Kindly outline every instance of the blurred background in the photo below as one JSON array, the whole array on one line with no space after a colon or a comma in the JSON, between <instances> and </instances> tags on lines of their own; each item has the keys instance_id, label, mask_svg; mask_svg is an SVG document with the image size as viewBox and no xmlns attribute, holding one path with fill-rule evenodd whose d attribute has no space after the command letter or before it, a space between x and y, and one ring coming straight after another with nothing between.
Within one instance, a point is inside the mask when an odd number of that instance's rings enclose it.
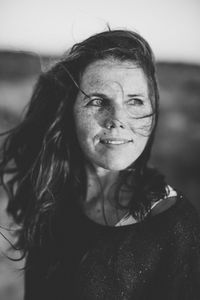
<instances>
[{"instance_id":1,"label":"blurred background","mask_svg":"<svg viewBox=\"0 0 200 300\"><path fill-rule=\"evenodd\" d=\"M200 0L120 0L116 1L76 0L71 1L65 0L0 0L0 133L16 125L22 117L24 107L28 102L39 73L43 70L73 44L82 40L90 35L106 29L108 23L111 29L126 28L137 31L147 39L152 47L157 60L157 68L160 87L160 116L158 130L153 150L151 163L156 166L165 174L167 182L184 193L200 213L200 112L200 37L199 33L200 23ZM4 193L0 188L0 240L0 300L23 300L23 269L24 261L14 262L6 257L9 256L15 258L20 257L18 252L9 250L9 244L6 238L13 243L15 238L12 231L7 230L13 220L6 214L7 199Z\"/></svg>"}]
</instances>

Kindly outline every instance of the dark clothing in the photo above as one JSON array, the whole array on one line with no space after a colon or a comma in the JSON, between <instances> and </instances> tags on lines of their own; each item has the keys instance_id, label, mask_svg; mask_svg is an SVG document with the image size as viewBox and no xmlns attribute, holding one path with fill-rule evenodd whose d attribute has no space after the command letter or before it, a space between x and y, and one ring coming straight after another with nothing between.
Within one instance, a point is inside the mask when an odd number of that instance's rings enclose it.
<instances>
[{"instance_id":1,"label":"dark clothing","mask_svg":"<svg viewBox=\"0 0 200 300\"><path fill-rule=\"evenodd\" d=\"M180 196L172 207L164 212L138 223L119 227L110 227L97 224L80 213L77 217L76 226L70 221L71 225L66 232L66 236L62 238L60 245L48 245L44 251L34 249L28 254L25 288L25 300L36 300L40 299L55 300L136 300L200 300L200 225L198 217L191 204ZM47 273L48 265L51 265Z\"/></svg>"}]
</instances>

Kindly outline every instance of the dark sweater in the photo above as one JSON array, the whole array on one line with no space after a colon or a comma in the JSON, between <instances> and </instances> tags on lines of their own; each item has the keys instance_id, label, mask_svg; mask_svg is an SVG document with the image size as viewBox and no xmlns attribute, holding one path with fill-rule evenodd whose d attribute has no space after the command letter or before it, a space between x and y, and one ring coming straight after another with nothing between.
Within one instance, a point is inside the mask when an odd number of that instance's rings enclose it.
<instances>
[{"instance_id":1,"label":"dark sweater","mask_svg":"<svg viewBox=\"0 0 200 300\"><path fill-rule=\"evenodd\" d=\"M60 245L49 245L45 250L35 249L30 251L27 261L27 265L25 289L25 300L35 299L51 300L55 299L62 300L130 300L200 300L200 225L198 217L191 204L181 196L173 206L161 213L142 222L130 225L118 227L110 227L97 224L81 214L78 217L78 224L67 231L67 242L63 239Z\"/></svg>"}]
</instances>

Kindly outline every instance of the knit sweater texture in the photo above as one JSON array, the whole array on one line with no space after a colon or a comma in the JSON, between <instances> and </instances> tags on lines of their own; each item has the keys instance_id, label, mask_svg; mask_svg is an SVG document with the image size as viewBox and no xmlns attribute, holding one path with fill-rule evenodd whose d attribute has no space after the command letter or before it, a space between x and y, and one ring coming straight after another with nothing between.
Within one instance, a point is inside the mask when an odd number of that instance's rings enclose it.
<instances>
[{"instance_id":1,"label":"knit sweater texture","mask_svg":"<svg viewBox=\"0 0 200 300\"><path fill-rule=\"evenodd\" d=\"M62 243L59 245L52 242L42 249L34 248L29 252L26 265L25 282L25 300L54 300L152 300L200 300L200 224L198 215L192 205L182 197L177 197L176 203L162 213L146 219L139 223L118 227L104 226L94 222L82 214L78 215L78 222L75 227L71 222L71 227L65 230L67 238L62 238Z\"/></svg>"}]
</instances>

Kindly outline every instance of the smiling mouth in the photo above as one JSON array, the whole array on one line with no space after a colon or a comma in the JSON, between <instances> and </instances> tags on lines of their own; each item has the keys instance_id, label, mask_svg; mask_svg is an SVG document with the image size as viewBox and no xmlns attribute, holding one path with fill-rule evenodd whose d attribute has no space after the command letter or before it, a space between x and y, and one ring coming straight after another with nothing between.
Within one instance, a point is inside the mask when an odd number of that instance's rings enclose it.
<instances>
[{"instance_id":1,"label":"smiling mouth","mask_svg":"<svg viewBox=\"0 0 200 300\"><path fill-rule=\"evenodd\" d=\"M100 143L110 145L121 145L133 142L133 141L132 139L128 140L130 139L104 139L100 140Z\"/></svg>"}]
</instances>

